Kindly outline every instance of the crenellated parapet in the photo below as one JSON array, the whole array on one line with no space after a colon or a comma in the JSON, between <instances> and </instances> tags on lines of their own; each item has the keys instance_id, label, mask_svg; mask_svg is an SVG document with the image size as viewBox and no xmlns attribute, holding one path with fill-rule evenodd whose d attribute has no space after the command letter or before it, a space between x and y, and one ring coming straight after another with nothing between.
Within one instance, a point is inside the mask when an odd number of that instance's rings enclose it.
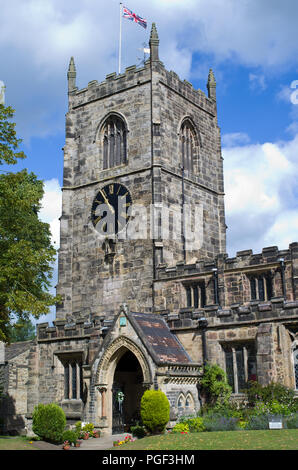
<instances>
[{"instance_id":1,"label":"crenellated parapet","mask_svg":"<svg viewBox=\"0 0 298 470\"><path fill-rule=\"evenodd\" d=\"M280 297L266 302L252 301L247 305L234 304L228 308L221 308L217 305L211 305L201 309L189 308L182 308L176 313L171 313L167 311L159 311L155 313L162 314L169 326L172 330L187 329L202 329L201 323L203 319L207 321L206 326L209 328L239 326L247 324L253 325L257 325L264 322L273 322L282 320L283 323L295 321L298 326L298 301L286 301Z\"/></svg>"},{"instance_id":2,"label":"crenellated parapet","mask_svg":"<svg viewBox=\"0 0 298 470\"><path fill-rule=\"evenodd\" d=\"M91 321L84 319L61 319L53 321L53 327L48 323L43 323L37 324L37 341L39 342L70 339L89 339L93 337L104 337L112 324L112 320L108 320L103 317L95 316Z\"/></svg>"}]
</instances>

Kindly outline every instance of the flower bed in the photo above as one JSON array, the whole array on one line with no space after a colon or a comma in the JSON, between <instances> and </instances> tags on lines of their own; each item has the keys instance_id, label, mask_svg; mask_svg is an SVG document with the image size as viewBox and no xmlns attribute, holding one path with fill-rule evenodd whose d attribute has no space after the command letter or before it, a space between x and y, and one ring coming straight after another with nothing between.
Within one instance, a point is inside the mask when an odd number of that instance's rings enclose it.
<instances>
[{"instance_id":1,"label":"flower bed","mask_svg":"<svg viewBox=\"0 0 298 470\"><path fill-rule=\"evenodd\" d=\"M124 439L125 440L118 440L113 442L113 446L116 447L120 446L129 442L133 442L137 440L130 435L126 435Z\"/></svg>"}]
</instances>

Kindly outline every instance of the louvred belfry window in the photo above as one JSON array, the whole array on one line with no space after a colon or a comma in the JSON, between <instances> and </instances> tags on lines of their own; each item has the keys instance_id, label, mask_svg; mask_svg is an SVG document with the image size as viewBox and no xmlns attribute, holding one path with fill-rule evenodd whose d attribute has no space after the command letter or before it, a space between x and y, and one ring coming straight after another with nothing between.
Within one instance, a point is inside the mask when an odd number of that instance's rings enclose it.
<instances>
[{"instance_id":1,"label":"louvred belfry window","mask_svg":"<svg viewBox=\"0 0 298 470\"><path fill-rule=\"evenodd\" d=\"M103 169L107 169L127 163L127 132L125 124L123 120L117 115L112 114L108 117L104 123L102 127L103 143Z\"/></svg>"}]
</instances>

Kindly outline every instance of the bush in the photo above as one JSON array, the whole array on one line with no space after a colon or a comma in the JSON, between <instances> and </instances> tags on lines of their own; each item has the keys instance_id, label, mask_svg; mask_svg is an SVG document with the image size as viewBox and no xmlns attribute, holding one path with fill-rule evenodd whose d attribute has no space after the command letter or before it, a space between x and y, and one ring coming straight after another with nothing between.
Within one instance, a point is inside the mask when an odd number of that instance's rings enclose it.
<instances>
[{"instance_id":1,"label":"bush","mask_svg":"<svg viewBox=\"0 0 298 470\"><path fill-rule=\"evenodd\" d=\"M62 442L62 436L66 423L66 419L64 411L56 404L52 403L47 405L41 404L37 405L34 409L33 414L33 423L32 428L34 433L42 439L48 441L58 443Z\"/></svg>"},{"instance_id":2,"label":"bush","mask_svg":"<svg viewBox=\"0 0 298 470\"><path fill-rule=\"evenodd\" d=\"M179 422L184 424L188 425L189 431L190 432L201 432L205 430L205 428L202 417L188 416L189 417L185 416L180 418Z\"/></svg>"},{"instance_id":3,"label":"bush","mask_svg":"<svg viewBox=\"0 0 298 470\"><path fill-rule=\"evenodd\" d=\"M289 416L287 416L283 419L284 423L284 427L288 429L298 429L298 412L294 413Z\"/></svg>"},{"instance_id":4,"label":"bush","mask_svg":"<svg viewBox=\"0 0 298 470\"><path fill-rule=\"evenodd\" d=\"M202 390L206 397L207 402L212 404L219 403L226 403L228 402L232 392L232 388L230 386L227 381L227 377L225 373L219 366L215 364L209 365L207 364L205 368L203 376L201 380L201 386Z\"/></svg>"},{"instance_id":5,"label":"bush","mask_svg":"<svg viewBox=\"0 0 298 470\"><path fill-rule=\"evenodd\" d=\"M172 432L175 433L179 433L183 432L184 433L188 433L189 431L189 425L181 422L182 423L178 423L173 427Z\"/></svg>"},{"instance_id":6,"label":"bush","mask_svg":"<svg viewBox=\"0 0 298 470\"><path fill-rule=\"evenodd\" d=\"M93 434L94 428L94 424L92 423L86 423L81 429L82 430L80 431L87 432L91 435Z\"/></svg>"},{"instance_id":7,"label":"bush","mask_svg":"<svg viewBox=\"0 0 298 470\"><path fill-rule=\"evenodd\" d=\"M246 430L265 430L269 428L269 417L271 417L267 414L263 414L259 415L252 415L249 419L246 425Z\"/></svg>"},{"instance_id":8,"label":"bush","mask_svg":"<svg viewBox=\"0 0 298 470\"><path fill-rule=\"evenodd\" d=\"M72 443L74 446L78 439L78 434L76 431L72 430L67 430L63 432L62 436L62 440L63 442L68 441L71 445Z\"/></svg>"},{"instance_id":9,"label":"bush","mask_svg":"<svg viewBox=\"0 0 298 470\"><path fill-rule=\"evenodd\" d=\"M213 415L212 417L208 416L204 417L203 420L203 424L206 431L230 431L239 430L238 422L237 418L228 417L217 415L219 416Z\"/></svg>"},{"instance_id":10,"label":"bush","mask_svg":"<svg viewBox=\"0 0 298 470\"><path fill-rule=\"evenodd\" d=\"M130 427L133 436L138 438L138 439L142 438L146 436L146 431L144 427L140 425L134 425L136 426L131 426L131 429Z\"/></svg>"},{"instance_id":11,"label":"bush","mask_svg":"<svg viewBox=\"0 0 298 470\"><path fill-rule=\"evenodd\" d=\"M146 428L152 433L163 432L169 420L170 416L170 405L168 400L166 396L163 392L159 391L151 390L147 390L143 395L141 401L141 415L142 421Z\"/></svg>"},{"instance_id":12,"label":"bush","mask_svg":"<svg viewBox=\"0 0 298 470\"><path fill-rule=\"evenodd\" d=\"M201 432L205 430L204 421L203 423L203 418L199 417L195 417L197 418L192 418L186 421L187 425L188 424L190 432Z\"/></svg>"},{"instance_id":13,"label":"bush","mask_svg":"<svg viewBox=\"0 0 298 470\"><path fill-rule=\"evenodd\" d=\"M276 402L286 407L293 412L297 410L297 402L295 399L295 391L281 384L272 382L269 385L263 386L256 382L253 381L248 383L248 388L246 391L248 398L249 405L253 407L259 402L267 403Z\"/></svg>"}]
</instances>

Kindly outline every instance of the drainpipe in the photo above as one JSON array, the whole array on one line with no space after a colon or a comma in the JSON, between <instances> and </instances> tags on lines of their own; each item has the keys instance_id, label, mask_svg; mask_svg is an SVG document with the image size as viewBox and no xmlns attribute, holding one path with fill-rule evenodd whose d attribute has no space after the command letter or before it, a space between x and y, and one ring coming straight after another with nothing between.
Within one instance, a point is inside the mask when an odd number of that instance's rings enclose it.
<instances>
[{"instance_id":1,"label":"drainpipe","mask_svg":"<svg viewBox=\"0 0 298 470\"><path fill-rule=\"evenodd\" d=\"M202 334L202 343L203 363L203 371L205 371L205 369L207 362L207 348L206 335L206 331L208 324L206 317L202 317L198 319L198 328L201 330ZM202 404L203 406L200 390L201 392L201 386L199 382L197 387L198 393L198 397L200 404L200 408L202 408Z\"/></svg>"},{"instance_id":2,"label":"drainpipe","mask_svg":"<svg viewBox=\"0 0 298 470\"><path fill-rule=\"evenodd\" d=\"M207 363L207 350L206 335L206 331L208 323L206 318L204 317L202 317L198 319L198 324L199 328L202 332L202 345L203 361L203 365L205 369L205 367Z\"/></svg>"}]
</instances>

